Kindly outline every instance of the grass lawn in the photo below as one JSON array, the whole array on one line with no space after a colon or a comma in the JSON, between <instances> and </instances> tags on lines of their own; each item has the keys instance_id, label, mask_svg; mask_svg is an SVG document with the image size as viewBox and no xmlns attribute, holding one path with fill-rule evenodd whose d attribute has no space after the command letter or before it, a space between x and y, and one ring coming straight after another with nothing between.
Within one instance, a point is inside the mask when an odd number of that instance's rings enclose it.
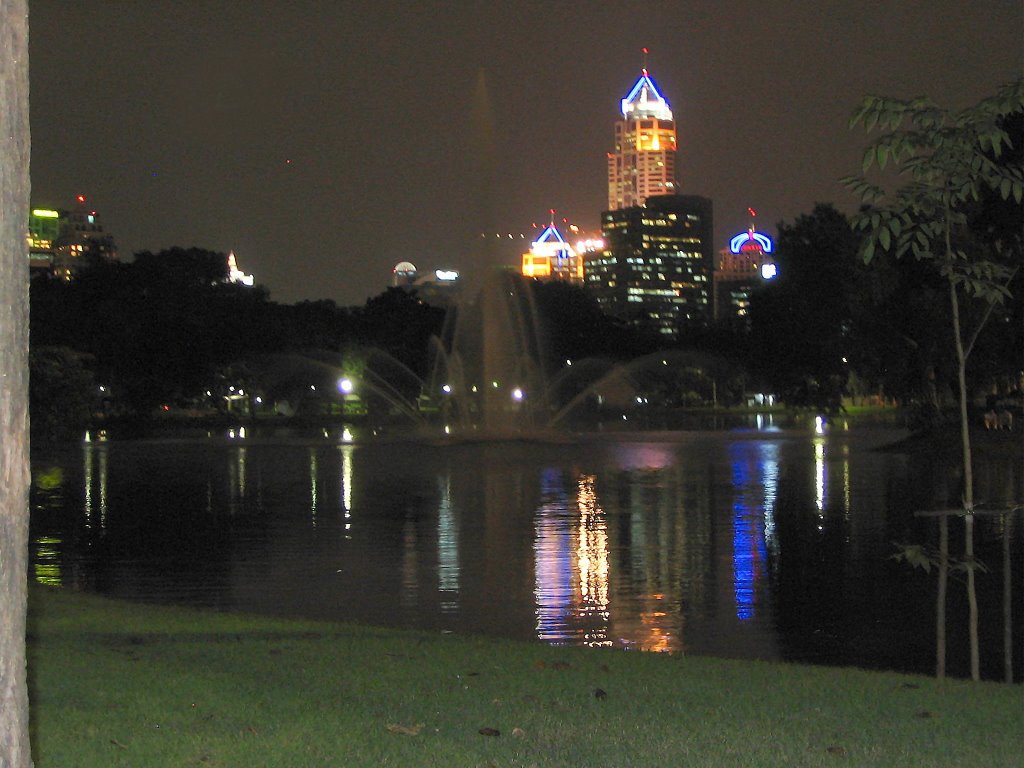
<instances>
[{"instance_id":1,"label":"grass lawn","mask_svg":"<svg viewBox=\"0 0 1024 768\"><path fill-rule=\"evenodd\" d=\"M30 590L28 651L35 765L39 768L190 766L428 766L900 766L1024 766L1024 686L946 681L895 674L594 649L557 648L546 645L336 624L297 622L122 603L68 591L34 587Z\"/></svg>"}]
</instances>

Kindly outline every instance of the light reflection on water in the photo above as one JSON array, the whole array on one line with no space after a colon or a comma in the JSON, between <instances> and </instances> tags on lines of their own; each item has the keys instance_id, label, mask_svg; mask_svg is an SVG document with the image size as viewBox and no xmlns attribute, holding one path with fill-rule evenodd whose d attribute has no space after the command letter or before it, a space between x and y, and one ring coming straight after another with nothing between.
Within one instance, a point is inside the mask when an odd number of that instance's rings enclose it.
<instances>
[{"instance_id":1,"label":"light reflection on water","mask_svg":"<svg viewBox=\"0 0 1024 768\"><path fill-rule=\"evenodd\" d=\"M573 445L526 443L439 446L288 440L228 439L89 443L37 461L31 553L35 579L126 597L287 615L537 638L548 643L606 645L649 650L927 669L929 662L915 657L930 645L929 585L888 563L892 540L922 540L929 530L908 511L932 504L934 475L910 467L904 456L866 451L884 437L860 438L852 431L816 435L777 430L764 433L681 433L659 441L626 438ZM987 466L982 478L1009 498L1020 494L1020 469ZM911 645L894 651L894 634Z\"/></svg>"}]
</instances>

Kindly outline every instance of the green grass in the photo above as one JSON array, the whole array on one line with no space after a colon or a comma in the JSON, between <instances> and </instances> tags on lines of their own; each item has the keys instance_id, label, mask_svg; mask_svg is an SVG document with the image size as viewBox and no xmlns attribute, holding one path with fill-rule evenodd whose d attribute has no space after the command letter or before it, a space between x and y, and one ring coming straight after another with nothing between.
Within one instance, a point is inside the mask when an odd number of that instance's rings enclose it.
<instances>
[{"instance_id":1,"label":"green grass","mask_svg":"<svg viewBox=\"0 0 1024 768\"><path fill-rule=\"evenodd\" d=\"M121 603L63 590L33 588L30 592L29 665L34 757L37 768L107 766L404 766L897 766L1024 765L1024 688L990 683L945 682L905 675L604 650L555 648L546 645L345 625L296 622ZM485 727L500 735L481 735Z\"/></svg>"}]
</instances>

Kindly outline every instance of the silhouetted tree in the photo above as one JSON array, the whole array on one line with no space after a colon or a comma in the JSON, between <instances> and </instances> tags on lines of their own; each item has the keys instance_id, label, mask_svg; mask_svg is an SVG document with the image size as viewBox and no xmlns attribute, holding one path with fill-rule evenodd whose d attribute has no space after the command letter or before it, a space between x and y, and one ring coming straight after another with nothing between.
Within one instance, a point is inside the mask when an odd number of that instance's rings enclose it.
<instances>
[{"instance_id":1,"label":"silhouetted tree","mask_svg":"<svg viewBox=\"0 0 1024 768\"><path fill-rule=\"evenodd\" d=\"M845 216L831 205L818 203L811 213L799 216L793 224L779 223L776 246L777 278L753 293L751 297L750 349L755 370L768 381L788 405L811 406L833 411L840 407L854 347L853 320L861 281L856 256L859 241Z\"/></svg>"},{"instance_id":2,"label":"silhouetted tree","mask_svg":"<svg viewBox=\"0 0 1024 768\"><path fill-rule=\"evenodd\" d=\"M444 319L445 311L422 301L413 293L397 288L388 288L385 292L369 299L364 306L353 313L353 339L363 345L372 346L384 351L420 376L425 376L428 363L429 338L440 334Z\"/></svg>"},{"instance_id":3,"label":"silhouetted tree","mask_svg":"<svg viewBox=\"0 0 1024 768\"><path fill-rule=\"evenodd\" d=\"M544 332L546 352L551 366L560 367L566 359L575 360L591 357L605 357L613 359L626 359L651 351L654 344L644 344L637 330L603 312L594 297L583 288L560 281L532 281L536 309Z\"/></svg>"},{"instance_id":4,"label":"silhouetted tree","mask_svg":"<svg viewBox=\"0 0 1024 768\"><path fill-rule=\"evenodd\" d=\"M132 263L97 263L84 267L71 282L37 277L32 283L31 346L65 346L94 357L97 381L110 385L115 398L136 414L145 415L159 404L195 398L211 386L217 370L246 357L283 349L288 342L286 327L278 321L278 312L263 289L227 283L226 254L198 249L173 248L156 254L142 251Z\"/></svg>"},{"instance_id":5,"label":"silhouetted tree","mask_svg":"<svg viewBox=\"0 0 1024 768\"><path fill-rule=\"evenodd\" d=\"M1011 145L1006 120L1024 110L1024 78L1019 78L976 105L959 111L942 109L926 98L904 100L873 96L865 98L851 120L851 127L862 124L868 132L880 131L865 152L862 172L891 165L905 185L889 192L861 175L844 180L866 205L857 218L857 228L865 233L861 250L864 262L871 262L877 254L888 254L897 259L910 256L932 269L945 282L956 371L964 481L963 497L971 667L972 680L979 679L977 612L973 534L973 474L968 401L967 362L982 331L997 306L1006 302L1013 277L1019 270L1020 236L1002 237L1000 225L989 232L975 220L983 194L988 200L1013 199L1019 208L1024 197L1024 170L1018 158L1003 154ZM940 581L937 617L937 675L943 677L945 668L944 606L947 566L945 516L940 536Z\"/></svg>"},{"instance_id":6,"label":"silhouetted tree","mask_svg":"<svg viewBox=\"0 0 1024 768\"><path fill-rule=\"evenodd\" d=\"M31 426L33 437L53 440L69 438L83 430L100 401L96 382L87 356L66 347L37 347L31 349L29 357Z\"/></svg>"}]
</instances>

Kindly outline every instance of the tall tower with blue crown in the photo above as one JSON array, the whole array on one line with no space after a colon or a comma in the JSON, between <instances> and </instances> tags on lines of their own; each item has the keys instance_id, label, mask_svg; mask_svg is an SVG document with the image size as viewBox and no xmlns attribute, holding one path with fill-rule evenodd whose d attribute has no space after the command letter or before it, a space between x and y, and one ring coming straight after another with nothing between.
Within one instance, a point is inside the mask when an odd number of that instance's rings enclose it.
<instances>
[{"instance_id":1,"label":"tall tower with blue crown","mask_svg":"<svg viewBox=\"0 0 1024 768\"><path fill-rule=\"evenodd\" d=\"M607 154L609 211L641 205L651 196L677 193L676 166L677 138L675 123L669 103L662 95L647 69L646 60L648 50L643 48L644 62L640 76L626 97L621 100L622 119L615 123L615 150Z\"/></svg>"}]
</instances>

